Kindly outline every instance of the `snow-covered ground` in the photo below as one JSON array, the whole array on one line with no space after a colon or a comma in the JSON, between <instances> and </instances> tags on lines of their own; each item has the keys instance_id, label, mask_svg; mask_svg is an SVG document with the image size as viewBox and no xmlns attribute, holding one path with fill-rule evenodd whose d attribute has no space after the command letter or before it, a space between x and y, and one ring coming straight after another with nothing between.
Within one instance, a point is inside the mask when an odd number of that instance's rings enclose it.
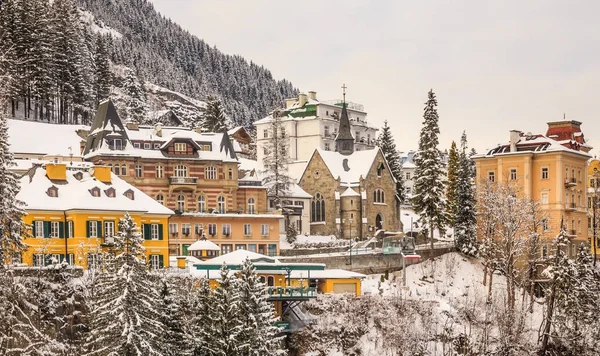
<instances>
[{"instance_id":1,"label":"snow-covered ground","mask_svg":"<svg viewBox=\"0 0 600 356\"><path fill-rule=\"evenodd\" d=\"M338 239L333 235L321 236L323 235L307 235L299 234L296 238L294 245L298 248L310 248L312 245L314 249L321 244L324 248L327 245L342 245L347 244L347 241ZM287 242L285 234L280 234L280 249L292 249L295 247L293 245Z\"/></svg>"},{"instance_id":2,"label":"snow-covered ground","mask_svg":"<svg viewBox=\"0 0 600 356\"><path fill-rule=\"evenodd\" d=\"M401 213L401 221L403 225L403 232L406 233L412 232L415 233L421 232L422 228L422 225L419 221L419 216L411 209L402 208ZM434 239L441 241L453 241L453 228L448 228L444 236L440 235L439 231L435 230L434 233ZM410 227L412 222L412 228Z\"/></svg>"}]
</instances>

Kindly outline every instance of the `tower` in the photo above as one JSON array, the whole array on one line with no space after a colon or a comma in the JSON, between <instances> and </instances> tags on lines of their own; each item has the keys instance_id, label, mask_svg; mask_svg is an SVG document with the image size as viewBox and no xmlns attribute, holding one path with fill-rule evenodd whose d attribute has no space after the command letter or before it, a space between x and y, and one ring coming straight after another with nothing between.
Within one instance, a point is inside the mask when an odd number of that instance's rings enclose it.
<instances>
[{"instance_id":1,"label":"tower","mask_svg":"<svg viewBox=\"0 0 600 356\"><path fill-rule=\"evenodd\" d=\"M343 91L343 96L342 111L340 120L339 131L337 136L335 140L337 145L337 150L340 154L345 155L351 155L354 151L354 138L352 135L351 128L346 107L345 97L346 93L346 88L345 83L342 87Z\"/></svg>"}]
</instances>

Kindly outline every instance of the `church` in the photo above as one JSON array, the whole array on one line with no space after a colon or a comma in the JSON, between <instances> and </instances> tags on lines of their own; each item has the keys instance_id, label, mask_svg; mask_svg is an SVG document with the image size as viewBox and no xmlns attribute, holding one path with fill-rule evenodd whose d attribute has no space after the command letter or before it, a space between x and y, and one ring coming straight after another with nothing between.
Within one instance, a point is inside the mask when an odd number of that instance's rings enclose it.
<instances>
[{"instance_id":1,"label":"church","mask_svg":"<svg viewBox=\"0 0 600 356\"><path fill-rule=\"evenodd\" d=\"M335 139L337 152L329 151L318 148L312 154L299 180L299 186L312 196L311 207L310 232L316 235L335 235L342 238L363 240L373 236L379 230L398 231L400 227L399 211L400 207L395 188L396 181L383 154L379 148L355 152L355 139L352 134L344 95L339 131Z\"/></svg>"}]
</instances>

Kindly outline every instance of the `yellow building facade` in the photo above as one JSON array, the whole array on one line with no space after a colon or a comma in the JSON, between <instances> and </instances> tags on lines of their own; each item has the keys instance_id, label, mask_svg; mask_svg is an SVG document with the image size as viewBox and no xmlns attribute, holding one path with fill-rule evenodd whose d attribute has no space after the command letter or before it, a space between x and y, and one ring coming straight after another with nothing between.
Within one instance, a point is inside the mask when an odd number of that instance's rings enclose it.
<instances>
[{"instance_id":1,"label":"yellow building facade","mask_svg":"<svg viewBox=\"0 0 600 356\"><path fill-rule=\"evenodd\" d=\"M158 203L134 187L113 175L108 167L96 166L90 169L70 169L64 164L48 163L34 166L20 179L21 189L16 198L25 203L26 216L23 221L32 228L23 240L28 247L22 256L22 263L32 266L44 266L52 263L65 261L70 264L81 266L86 269L99 266L104 244L111 241L113 237L118 231L119 220L128 212L139 227L144 239L143 245L146 249L146 255L150 268L168 267L168 220L172 211Z\"/></svg>"},{"instance_id":2,"label":"yellow building facade","mask_svg":"<svg viewBox=\"0 0 600 356\"><path fill-rule=\"evenodd\" d=\"M594 158L588 162L587 181L588 199L587 203L588 211L588 216L589 236L591 251L592 254L600 255L600 159ZM594 210L594 203L596 207ZM596 223L594 226L594 219Z\"/></svg>"}]
</instances>

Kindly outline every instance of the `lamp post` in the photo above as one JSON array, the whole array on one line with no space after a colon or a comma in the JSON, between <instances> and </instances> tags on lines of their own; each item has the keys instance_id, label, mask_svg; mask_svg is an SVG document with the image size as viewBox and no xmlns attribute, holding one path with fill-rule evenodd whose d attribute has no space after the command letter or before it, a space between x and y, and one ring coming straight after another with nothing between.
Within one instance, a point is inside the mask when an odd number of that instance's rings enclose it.
<instances>
[{"instance_id":1,"label":"lamp post","mask_svg":"<svg viewBox=\"0 0 600 356\"><path fill-rule=\"evenodd\" d=\"M353 243L352 234L352 225L353 219L351 218L348 219L349 223L349 228L350 234L349 232L350 246L350 252L349 250L350 255L350 259L348 264L351 266L352 264L352 247L353 249L352 241ZM345 223L345 218L344 221Z\"/></svg>"}]
</instances>

